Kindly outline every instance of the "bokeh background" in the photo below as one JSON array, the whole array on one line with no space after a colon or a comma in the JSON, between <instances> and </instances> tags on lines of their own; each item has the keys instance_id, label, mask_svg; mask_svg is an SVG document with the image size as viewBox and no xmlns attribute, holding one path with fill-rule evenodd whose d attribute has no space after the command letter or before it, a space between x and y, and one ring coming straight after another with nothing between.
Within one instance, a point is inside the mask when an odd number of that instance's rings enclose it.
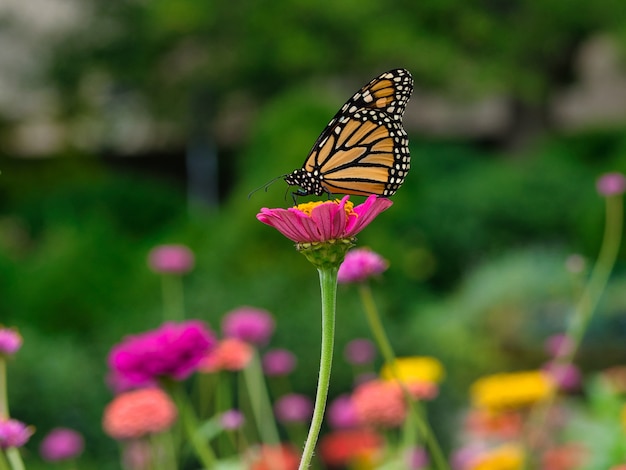
<instances>
[{"instance_id":1,"label":"bokeh background","mask_svg":"<svg viewBox=\"0 0 626 470\"><path fill-rule=\"evenodd\" d=\"M482 373L538 367L545 358L541 343L551 334L562 331L585 273L597 254L603 228L603 203L593 184L604 171L626 171L626 10L621 0L407 1L282 2L166 0L1 0L0 13L0 323L20 328L26 344L9 369L11 414L39 429L30 446L34 454L39 437L56 425L75 427L87 436L86 461L98 462L94 468L118 468L116 445L101 432L101 411L111 395L106 383L106 352L125 335L157 327L162 321L160 281L146 266L147 251L161 243L185 243L196 253L196 269L185 278L187 315L205 320L218 331L222 314L241 305L261 306L276 315L277 329L273 344L293 349L300 359L293 380L297 391L313 395L319 350L319 297L316 271L279 234L255 220L259 208L289 205L283 181L248 198L248 192L300 165L323 127L348 97L371 78L393 67L409 68L415 78L415 91L403 121L410 138L412 169L393 206L359 237L359 244L374 249L390 261L390 269L373 289L397 353L437 356L446 366L447 378L430 414L446 449L452 445L454 410L465 405L467 385ZM623 256L577 360L585 371L626 362ZM337 351L353 337L369 335L355 291L343 286L338 295ZM338 353L330 395L349 389L351 377Z\"/></svg>"}]
</instances>

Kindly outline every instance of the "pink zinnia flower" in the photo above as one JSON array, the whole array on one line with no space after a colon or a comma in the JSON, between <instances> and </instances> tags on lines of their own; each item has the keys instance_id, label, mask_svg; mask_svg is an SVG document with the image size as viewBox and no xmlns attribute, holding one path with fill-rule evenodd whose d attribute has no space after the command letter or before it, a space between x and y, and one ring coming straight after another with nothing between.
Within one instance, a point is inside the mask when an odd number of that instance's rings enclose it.
<instances>
[{"instance_id":1,"label":"pink zinnia flower","mask_svg":"<svg viewBox=\"0 0 626 470\"><path fill-rule=\"evenodd\" d=\"M406 456L406 462L408 470L420 470L428 466L429 460L428 454L424 448L420 447L415 447L408 450Z\"/></svg>"},{"instance_id":2,"label":"pink zinnia flower","mask_svg":"<svg viewBox=\"0 0 626 470\"><path fill-rule=\"evenodd\" d=\"M4 355L9 356L15 354L20 348L22 344L22 337L15 329L11 328L7 328L0 325L0 355Z\"/></svg>"},{"instance_id":3,"label":"pink zinnia flower","mask_svg":"<svg viewBox=\"0 0 626 470\"><path fill-rule=\"evenodd\" d=\"M197 370L207 373L223 370L232 371L239 371L244 369L250 362L254 353L252 346L248 343L242 340L235 338L225 338L219 342L216 348L209 352L199 365Z\"/></svg>"},{"instance_id":4,"label":"pink zinnia flower","mask_svg":"<svg viewBox=\"0 0 626 470\"><path fill-rule=\"evenodd\" d=\"M344 349L344 356L348 363L355 365L364 365L372 363L376 355L376 348L370 340L363 338L357 338L347 343Z\"/></svg>"},{"instance_id":5,"label":"pink zinnia flower","mask_svg":"<svg viewBox=\"0 0 626 470\"><path fill-rule=\"evenodd\" d=\"M178 380L183 380L192 374L205 356L214 346L216 341L214 335L202 322L195 320L179 323L165 323L158 329L138 335L127 337L120 343L112 348L108 360L109 365L114 372L114 376L127 385L133 384L139 386L154 384L159 377L168 377Z\"/></svg>"},{"instance_id":6,"label":"pink zinnia flower","mask_svg":"<svg viewBox=\"0 0 626 470\"><path fill-rule=\"evenodd\" d=\"M148 263L151 269L157 273L172 274L184 274L188 272L194 267L195 259L192 251L186 246L178 244L172 244L168 245L161 245L156 247L151 250L148 256Z\"/></svg>"},{"instance_id":7,"label":"pink zinnia flower","mask_svg":"<svg viewBox=\"0 0 626 470\"><path fill-rule=\"evenodd\" d=\"M222 321L222 329L224 336L236 338L258 346L264 346L270 339L275 327L274 320L271 314L265 310L246 306L234 310L226 313Z\"/></svg>"},{"instance_id":8,"label":"pink zinnia flower","mask_svg":"<svg viewBox=\"0 0 626 470\"><path fill-rule=\"evenodd\" d=\"M296 365L297 359L295 355L291 351L284 349L277 348L267 351L262 358L262 364L264 373L269 376L279 376L286 375L292 372Z\"/></svg>"},{"instance_id":9,"label":"pink zinnia flower","mask_svg":"<svg viewBox=\"0 0 626 470\"><path fill-rule=\"evenodd\" d=\"M324 463L332 468L338 467L345 468L343 467L353 468L352 464L362 459L367 462L378 452L382 449L384 442L381 436L369 429L358 429L356 430L349 430L335 431L327 434L320 440L319 449L320 457ZM354 465L355 468L361 468L357 465Z\"/></svg>"},{"instance_id":10,"label":"pink zinnia flower","mask_svg":"<svg viewBox=\"0 0 626 470\"><path fill-rule=\"evenodd\" d=\"M557 362L548 362L541 368L550 375L560 390L567 391L572 391L577 390L580 386L582 377L580 372L576 365L569 363L561 364Z\"/></svg>"},{"instance_id":11,"label":"pink zinnia flower","mask_svg":"<svg viewBox=\"0 0 626 470\"><path fill-rule=\"evenodd\" d=\"M149 434L162 432L170 428L177 418L176 406L166 393L157 388L149 388L126 392L117 396L105 409L103 419L103 429L111 437L118 440L136 438Z\"/></svg>"},{"instance_id":12,"label":"pink zinnia flower","mask_svg":"<svg viewBox=\"0 0 626 470\"><path fill-rule=\"evenodd\" d=\"M353 403L352 399L349 395L343 394L334 399L329 406L328 411L328 422L331 427L337 429L343 429L358 427L361 423L358 416L357 411Z\"/></svg>"},{"instance_id":13,"label":"pink zinnia flower","mask_svg":"<svg viewBox=\"0 0 626 470\"><path fill-rule=\"evenodd\" d=\"M53 462L72 459L78 457L82 452L84 448L84 440L81 434L71 429L65 428L55 428L46 435L40 445L39 451L42 458L47 461Z\"/></svg>"},{"instance_id":14,"label":"pink zinnia flower","mask_svg":"<svg viewBox=\"0 0 626 470\"><path fill-rule=\"evenodd\" d=\"M284 444L272 445L266 444L262 444L256 452L251 453L248 459L249 463L247 469L252 470L297 470L300 462L300 455L290 445Z\"/></svg>"},{"instance_id":15,"label":"pink zinnia flower","mask_svg":"<svg viewBox=\"0 0 626 470\"><path fill-rule=\"evenodd\" d=\"M626 190L626 179L623 174L616 172L607 173L598 178L596 185L597 190L600 195L607 196L618 195L623 194Z\"/></svg>"},{"instance_id":16,"label":"pink zinnia flower","mask_svg":"<svg viewBox=\"0 0 626 470\"><path fill-rule=\"evenodd\" d=\"M5 419L0 421L0 449L6 449L12 447L18 448L23 446L29 440L30 436L34 433L34 429L15 419Z\"/></svg>"},{"instance_id":17,"label":"pink zinnia flower","mask_svg":"<svg viewBox=\"0 0 626 470\"><path fill-rule=\"evenodd\" d=\"M379 214L392 205L391 200L370 195L362 205L354 206L349 200L349 196L345 196L340 200L306 203L287 209L278 208L274 209L262 208L256 219L275 228L285 236L295 242L300 243L311 243L353 238L371 222Z\"/></svg>"},{"instance_id":18,"label":"pink zinnia flower","mask_svg":"<svg viewBox=\"0 0 626 470\"><path fill-rule=\"evenodd\" d=\"M388 267L388 263L385 259L375 252L365 248L358 248L349 251L341 265L338 272L338 283L350 283L361 282L378 275L384 272Z\"/></svg>"},{"instance_id":19,"label":"pink zinnia flower","mask_svg":"<svg viewBox=\"0 0 626 470\"><path fill-rule=\"evenodd\" d=\"M221 414L220 419L220 423L223 429L228 430L235 430L239 428L243 425L245 420L244 415L240 411L233 409L225 411Z\"/></svg>"},{"instance_id":20,"label":"pink zinnia flower","mask_svg":"<svg viewBox=\"0 0 626 470\"><path fill-rule=\"evenodd\" d=\"M393 382L378 380L374 380L360 385L356 388L352 396L352 400L358 416L362 422L373 426L379 426L387 428L391 428L399 426L403 423L407 413L407 408L401 388L397 383Z\"/></svg>"},{"instance_id":21,"label":"pink zinnia flower","mask_svg":"<svg viewBox=\"0 0 626 470\"><path fill-rule=\"evenodd\" d=\"M278 399L274 405L274 409L277 420L282 423L302 423L307 421L311 418L313 411L313 405L310 398L304 395L292 393L283 396Z\"/></svg>"}]
</instances>

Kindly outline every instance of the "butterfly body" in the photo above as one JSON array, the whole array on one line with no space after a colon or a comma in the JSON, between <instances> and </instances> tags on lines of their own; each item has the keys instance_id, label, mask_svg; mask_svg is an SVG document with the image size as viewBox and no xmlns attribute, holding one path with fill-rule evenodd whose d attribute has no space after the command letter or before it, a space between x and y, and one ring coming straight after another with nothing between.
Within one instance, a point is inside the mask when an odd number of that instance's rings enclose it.
<instances>
[{"instance_id":1,"label":"butterfly body","mask_svg":"<svg viewBox=\"0 0 626 470\"><path fill-rule=\"evenodd\" d=\"M303 166L284 177L287 184L301 187L293 194L302 195L342 194L363 195L375 194L386 197L393 195L404 181L410 167L410 159L407 135L402 126L402 117L413 88L413 80L408 70L396 69L385 73L374 79L353 95L336 114L316 141Z\"/></svg>"}]
</instances>

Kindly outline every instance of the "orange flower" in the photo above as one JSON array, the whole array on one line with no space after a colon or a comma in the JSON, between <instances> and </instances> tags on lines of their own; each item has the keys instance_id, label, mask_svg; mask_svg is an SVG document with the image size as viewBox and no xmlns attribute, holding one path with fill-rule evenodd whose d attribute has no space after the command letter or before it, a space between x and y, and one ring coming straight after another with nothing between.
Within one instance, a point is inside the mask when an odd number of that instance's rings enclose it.
<instances>
[{"instance_id":1,"label":"orange flower","mask_svg":"<svg viewBox=\"0 0 626 470\"><path fill-rule=\"evenodd\" d=\"M376 426L389 427L398 427L404 420L407 413L407 407L402 392L401 388L397 383L379 380L373 380L359 385L355 390L352 396L352 401L358 417L363 423Z\"/></svg>"},{"instance_id":2,"label":"orange flower","mask_svg":"<svg viewBox=\"0 0 626 470\"><path fill-rule=\"evenodd\" d=\"M118 395L105 409L103 419L103 430L114 439L124 439L137 438L150 433L158 433L166 430L175 422L177 415L176 407L167 394L158 388L151 388L131 391Z\"/></svg>"},{"instance_id":3,"label":"orange flower","mask_svg":"<svg viewBox=\"0 0 626 470\"><path fill-rule=\"evenodd\" d=\"M255 453L251 455L249 469L252 470L295 470L298 468L300 457L290 446L282 444L283 445L261 445Z\"/></svg>"},{"instance_id":4,"label":"orange flower","mask_svg":"<svg viewBox=\"0 0 626 470\"><path fill-rule=\"evenodd\" d=\"M319 446L320 455L325 464L329 466L346 466L355 460L360 458L369 457L382 447L383 442L381 437L373 431L362 429L360 430L350 430L336 431L326 435L321 440Z\"/></svg>"},{"instance_id":5,"label":"orange flower","mask_svg":"<svg viewBox=\"0 0 626 470\"><path fill-rule=\"evenodd\" d=\"M236 371L244 369L249 363L254 353L253 347L245 341L235 338L226 338L219 342L216 348L205 357L198 367L199 371L207 373L214 372L221 370Z\"/></svg>"}]
</instances>

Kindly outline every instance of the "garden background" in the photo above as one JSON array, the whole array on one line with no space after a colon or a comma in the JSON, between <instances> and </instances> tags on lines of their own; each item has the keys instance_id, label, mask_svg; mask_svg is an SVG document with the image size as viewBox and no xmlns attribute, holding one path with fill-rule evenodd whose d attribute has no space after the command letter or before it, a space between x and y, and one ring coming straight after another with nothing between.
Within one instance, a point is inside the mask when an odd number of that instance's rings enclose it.
<instances>
[{"instance_id":1,"label":"garden background","mask_svg":"<svg viewBox=\"0 0 626 470\"><path fill-rule=\"evenodd\" d=\"M605 210L593 184L601 172L626 170L626 10L619 0L420 1L267 2L170 0L101 2L94 0L6 0L0 4L0 310L0 323L19 328L25 345L9 368L11 414L38 428L29 445L33 455L42 436L55 425L73 427L86 435L85 468L118 468L116 444L101 432L102 409L112 396L106 382L106 357L110 347L126 335L157 327L163 319L160 280L146 265L148 250L161 243L184 243L196 253L196 267L185 279L187 316L205 320L217 331L223 314L242 305L261 307L273 313L278 325L273 343L294 351L299 359L292 386L299 391L314 396L319 347L319 297L316 273L285 239L254 219L260 208L290 205L282 180L248 198L248 192L300 166L315 139L342 103L372 77L394 67L408 68L416 82L404 121L410 140L412 170L389 210L359 236L359 244L377 250L391 265L373 290L397 354L434 355L447 370L439 398L429 406L431 419L445 449L452 448L456 411L466 405L468 385L483 373L537 368L545 359L544 339L563 330L583 274L567 269L577 253L592 264L600 244ZM623 254L576 361L585 373L626 362ZM351 339L369 335L355 291L339 287L335 367L331 383L331 396L350 388L351 374L339 351ZM35 454L28 468L38 468Z\"/></svg>"}]
</instances>

